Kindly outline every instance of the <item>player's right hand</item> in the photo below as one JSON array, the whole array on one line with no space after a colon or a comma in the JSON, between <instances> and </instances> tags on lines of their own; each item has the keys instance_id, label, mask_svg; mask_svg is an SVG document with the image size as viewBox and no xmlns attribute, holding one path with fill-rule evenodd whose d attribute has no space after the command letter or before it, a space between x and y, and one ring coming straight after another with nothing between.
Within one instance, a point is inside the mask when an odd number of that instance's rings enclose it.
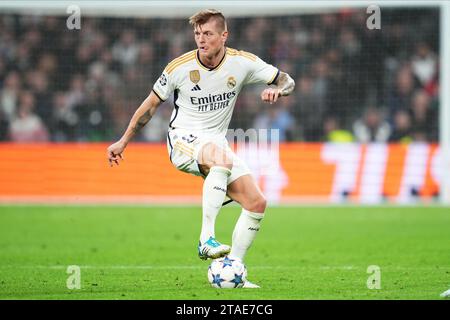
<instances>
[{"instance_id":1,"label":"player's right hand","mask_svg":"<svg viewBox=\"0 0 450 320\"><path fill-rule=\"evenodd\" d=\"M107 155L110 166L112 167L114 164L119 165L119 160L123 162L123 159L122 154L126 146L122 141L117 141L117 142L111 145L107 148Z\"/></svg>"}]
</instances>

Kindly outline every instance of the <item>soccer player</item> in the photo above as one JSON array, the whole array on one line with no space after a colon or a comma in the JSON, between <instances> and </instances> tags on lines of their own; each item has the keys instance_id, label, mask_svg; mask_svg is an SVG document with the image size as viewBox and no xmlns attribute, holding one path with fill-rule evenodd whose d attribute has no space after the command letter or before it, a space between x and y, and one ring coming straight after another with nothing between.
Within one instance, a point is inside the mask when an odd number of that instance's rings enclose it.
<instances>
[{"instance_id":1,"label":"soccer player","mask_svg":"<svg viewBox=\"0 0 450 320\"><path fill-rule=\"evenodd\" d=\"M120 140L108 147L107 154L110 165L118 164L127 145L133 137L152 117L160 104L174 94L174 108L169 125L167 140L168 151L171 162L178 170L204 178L202 201L203 218L198 249L198 254L201 259L215 259L229 254L230 258L243 260L258 231L266 209L266 200L246 164L231 150L225 137L237 97L243 86L249 84L263 83L275 86L264 89L261 94L262 101L272 104L280 97L289 95L294 89L295 84L290 76L250 53L229 48L225 46L228 36L226 21L221 12L211 9L201 11L192 16L189 21L193 28L197 49L189 52L175 59L167 65L159 79L155 83L152 91L135 112L125 132ZM215 239L215 220L227 196L242 206L242 212L234 228L231 247L221 243ZM259 287L247 281L244 287Z\"/></svg>"}]
</instances>

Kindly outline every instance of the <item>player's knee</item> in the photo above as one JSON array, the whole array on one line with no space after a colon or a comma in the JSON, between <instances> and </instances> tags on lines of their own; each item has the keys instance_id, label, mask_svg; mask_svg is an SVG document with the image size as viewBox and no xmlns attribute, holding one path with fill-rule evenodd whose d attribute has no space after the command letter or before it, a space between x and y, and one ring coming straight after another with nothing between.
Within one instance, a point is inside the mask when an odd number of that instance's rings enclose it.
<instances>
[{"instance_id":1,"label":"player's knee","mask_svg":"<svg viewBox=\"0 0 450 320\"><path fill-rule=\"evenodd\" d=\"M267 201L264 196L259 196L259 197L252 201L246 209L252 212L259 213L264 213L267 206Z\"/></svg>"},{"instance_id":2,"label":"player's knee","mask_svg":"<svg viewBox=\"0 0 450 320\"><path fill-rule=\"evenodd\" d=\"M232 159L230 158L219 158L221 159L216 159L211 166L217 166L224 167L230 170L231 170L233 166Z\"/></svg>"},{"instance_id":3,"label":"player's knee","mask_svg":"<svg viewBox=\"0 0 450 320\"><path fill-rule=\"evenodd\" d=\"M211 143L204 146L202 150L201 156L199 160L200 164L207 167L209 169L214 166L218 166L227 168L231 170L233 165L233 159L231 155L227 152L221 148Z\"/></svg>"}]
</instances>

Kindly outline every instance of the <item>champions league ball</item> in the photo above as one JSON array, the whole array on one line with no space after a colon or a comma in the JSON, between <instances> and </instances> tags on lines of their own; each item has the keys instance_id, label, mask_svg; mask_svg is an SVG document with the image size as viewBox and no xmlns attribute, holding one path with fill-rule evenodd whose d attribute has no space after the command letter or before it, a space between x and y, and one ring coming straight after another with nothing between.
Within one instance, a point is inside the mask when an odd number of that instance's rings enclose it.
<instances>
[{"instance_id":1,"label":"champions league ball","mask_svg":"<svg viewBox=\"0 0 450 320\"><path fill-rule=\"evenodd\" d=\"M237 260L230 258L227 255L226 257L214 260L212 262L208 269L208 280L211 285L215 288L241 288L246 280L247 274L247 270L245 265L241 262Z\"/></svg>"}]
</instances>

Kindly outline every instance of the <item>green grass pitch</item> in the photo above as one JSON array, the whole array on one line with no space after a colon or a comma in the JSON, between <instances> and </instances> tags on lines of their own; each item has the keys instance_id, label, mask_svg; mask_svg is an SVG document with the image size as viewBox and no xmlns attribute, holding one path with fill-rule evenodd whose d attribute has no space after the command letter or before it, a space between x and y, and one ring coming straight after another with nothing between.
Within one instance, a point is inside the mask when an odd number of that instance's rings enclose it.
<instances>
[{"instance_id":1,"label":"green grass pitch","mask_svg":"<svg viewBox=\"0 0 450 320\"><path fill-rule=\"evenodd\" d=\"M246 259L250 280L261 285L262 289L214 289L208 284L206 276L209 263L198 259L196 252L201 220L201 207L89 206L4 206L0 207L0 299L251 299L441 299L438 294L450 288L450 209L443 207L368 207L354 206L332 207L273 207L268 209L259 234ZM216 235L221 242L230 243L232 230L240 212L238 206L224 207L217 220ZM69 275L66 268L71 265L80 266L81 288L69 290L66 285ZM367 282L371 275L366 271L371 264L380 267L381 289L368 289Z\"/></svg>"}]
</instances>

